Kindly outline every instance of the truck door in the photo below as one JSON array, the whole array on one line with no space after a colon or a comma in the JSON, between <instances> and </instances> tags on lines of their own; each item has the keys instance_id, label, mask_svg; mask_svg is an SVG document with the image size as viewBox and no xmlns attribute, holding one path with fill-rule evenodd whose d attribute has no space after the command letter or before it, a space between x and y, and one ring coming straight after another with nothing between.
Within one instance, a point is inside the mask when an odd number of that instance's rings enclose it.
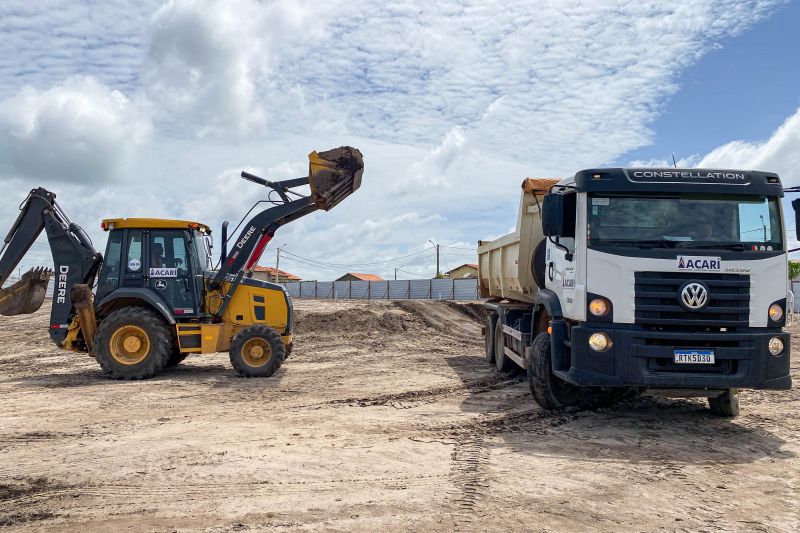
<instances>
[{"instance_id":1,"label":"truck door","mask_svg":"<svg viewBox=\"0 0 800 533\"><path fill-rule=\"evenodd\" d=\"M563 213L564 220L568 222L563 225L564 234L559 236L550 236L547 245L546 270L546 286L558 295L565 316L574 316L575 307L578 303L576 296L577 270L576 249L576 237L577 193L573 191L564 192Z\"/></svg>"},{"instance_id":2,"label":"truck door","mask_svg":"<svg viewBox=\"0 0 800 533\"><path fill-rule=\"evenodd\" d=\"M188 249L188 236L186 231L180 230L152 230L149 235L148 274L148 285L151 290L169 305L175 316L191 316L196 315L198 311L197 298L191 266L192 262Z\"/></svg>"}]
</instances>

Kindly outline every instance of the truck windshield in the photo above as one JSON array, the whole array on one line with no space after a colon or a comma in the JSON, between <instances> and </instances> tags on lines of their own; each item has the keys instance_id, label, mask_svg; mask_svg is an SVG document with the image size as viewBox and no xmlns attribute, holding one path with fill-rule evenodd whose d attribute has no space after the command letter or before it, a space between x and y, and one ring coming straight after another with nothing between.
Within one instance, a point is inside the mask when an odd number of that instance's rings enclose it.
<instances>
[{"instance_id":1,"label":"truck windshield","mask_svg":"<svg viewBox=\"0 0 800 533\"><path fill-rule=\"evenodd\" d=\"M673 195L636 197L616 195L594 195L588 199L589 245L692 248L714 248L740 250L783 250L783 236L778 199L753 196L723 196Z\"/></svg>"}]
</instances>

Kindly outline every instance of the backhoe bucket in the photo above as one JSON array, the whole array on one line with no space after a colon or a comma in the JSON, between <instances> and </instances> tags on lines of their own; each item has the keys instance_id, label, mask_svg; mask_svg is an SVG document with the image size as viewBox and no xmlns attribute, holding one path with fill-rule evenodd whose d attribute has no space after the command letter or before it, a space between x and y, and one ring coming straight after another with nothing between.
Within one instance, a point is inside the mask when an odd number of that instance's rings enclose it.
<instances>
[{"instance_id":1,"label":"backhoe bucket","mask_svg":"<svg viewBox=\"0 0 800 533\"><path fill-rule=\"evenodd\" d=\"M19 281L8 287L0 290L0 314L6 316L34 313L42 306L52 271L42 267L37 267L25 273Z\"/></svg>"},{"instance_id":2,"label":"backhoe bucket","mask_svg":"<svg viewBox=\"0 0 800 533\"><path fill-rule=\"evenodd\" d=\"M314 202L319 208L327 211L331 209L360 187L363 173L363 159L360 150L351 147L345 146L320 153L315 151L309 154L309 182Z\"/></svg>"}]
</instances>

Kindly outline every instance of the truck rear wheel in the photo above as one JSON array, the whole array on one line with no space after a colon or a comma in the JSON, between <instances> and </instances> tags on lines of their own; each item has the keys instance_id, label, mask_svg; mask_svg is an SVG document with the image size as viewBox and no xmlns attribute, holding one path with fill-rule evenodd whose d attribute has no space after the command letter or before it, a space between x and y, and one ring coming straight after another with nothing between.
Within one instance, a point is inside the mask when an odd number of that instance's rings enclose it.
<instances>
[{"instance_id":1,"label":"truck rear wheel","mask_svg":"<svg viewBox=\"0 0 800 533\"><path fill-rule=\"evenodd\" d=\"M709 397L708 399L710 410L714 415L725 417L736 417L739 413L739 390L735 388L729 388L721 394L715 397Z\"/></svg>"},{"instance_id":2,"label":"truck rear wheel","mask_svg":"<svg viewBox=\"0 0 800 533\"><path fill-rule=\"evenodd\" d=\"M546 410L557 409L577 405L581 398L581 389L558 378L552 373L551 353L552 353L550 334L545 331L536 336L532 344L527 370L527 377L532 394L537 403Z\"/></svg>"},{"instance_id":3,"label":"truck rear wheel","mask_svg":"<svg viewBox=\"0 0 800 533\"><path fill-rule=\"evenodd\" d=\"M488 363L494 364L495 360L495 352L494 323L493 325L494 315L490 314L486 319L485 334L485 356Z\"/></svg>"},{"instance_id":4,"label":"truck rear wheel","mask_svg":"<svg viewBox=\"0 0 800 533\"><path fill-rule=\"evenodd\" d=\"M244 329L233 338L229 352L231 364L239 375L245 377L269 377L280 368L286 356L286 348L278 332L271 328L261 325L255 325Z\"/></svg>"},{"instance_id":5,"label":"truck rear wheel","mask_svg":"<svg viewBox=\"0 0 800 533\"><path fill-rule=\"evenodd\" d=\"M162 370L168 359L173 347L172 331L161 317L149 309L141 307L126 307L114 311L101 321L94 339L94 355L104 372L114 379L135 380L145 379L153 376Z\"/></svg>"},{"instance_id":6,"label":"truck rear wheel","mask_svg":"<svg viewBox=\"0 0 800 533\"><path fill-rule=\"evenodd\" d=\"M503 328L501 321L498 316L494 330L494 359L496 368L503 373L511 370L516 366L514 362L504 354L504 350L505 346Z\"/></svg>"}]
</instances>

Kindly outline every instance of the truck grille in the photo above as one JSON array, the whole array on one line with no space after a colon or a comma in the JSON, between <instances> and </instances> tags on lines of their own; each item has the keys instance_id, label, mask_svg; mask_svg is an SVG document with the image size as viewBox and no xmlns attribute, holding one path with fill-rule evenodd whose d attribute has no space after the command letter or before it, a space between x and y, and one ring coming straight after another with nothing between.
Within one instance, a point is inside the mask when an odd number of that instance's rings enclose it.
<instances>
[{"instance_id":1,"label":"truck grille","mask_svg":"<svg viewBox=\"0 0 800 533\"><path fill-rule=\"evenodd\" d=\"M650 326L694 326L747 327L749 322L750 279L747 275L685 272L678 273L667 272L635 272L635 323ZM698 311L689 311L680 304L680 289L688 281L700 281L708 287L709 300L706 306Z\"/></svg>"}]
</instances>

